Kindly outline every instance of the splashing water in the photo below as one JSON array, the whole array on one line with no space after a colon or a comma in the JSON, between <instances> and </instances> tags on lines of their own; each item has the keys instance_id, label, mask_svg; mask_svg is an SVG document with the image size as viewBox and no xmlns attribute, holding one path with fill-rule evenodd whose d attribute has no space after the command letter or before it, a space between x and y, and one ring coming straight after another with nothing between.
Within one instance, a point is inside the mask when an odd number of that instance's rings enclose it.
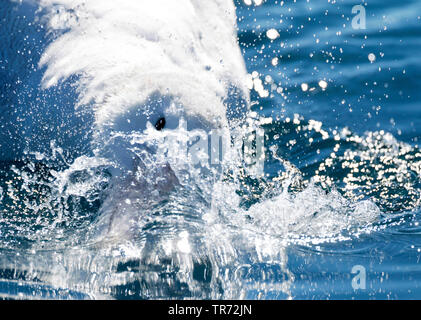
<instances>
[{"instance_id":1,"label":"splashing water","mask_svg":"<svg viewBox=\"0 0 421 320\"><path fill-rule=\"evenodd\" d=\"M373 234L402 223L389 218L386 213L411 211L419 207L420 152L418 148L398 141L390 134L380 131L359 136L346 128L330 132L318 121L305 119L297 115L292 118L269 118L247 110L254 105L254 94L263 99L278 95L286 100L284 89L269 76L264 78L258 73L247 74L235 34L235 8L230 0L218 0L199 4L192 1L121 1L41 1L19 4L11 2L6 5L18 12L28 10L36 33L39 63L17 90L21 92L14 117L8 114L1 119L22 119L8 129L20 133L3 145L0 175L0 275L0 292L3 297L84 299L97 298L203 298L226 299L251 298L292 298L296 275L289 267L288 249L296 247L310 247L348 241ZM257 128L264 131L264 175L255 175L245 156L245 142ZM209 155L216 135L222 154L215 163ZM304 92L326 91L329 83L320 79L318 87L306 84ZM153 125L164 114L167 128L158 132ZM272 42L282 37L276 29L268 28L267 36ZM245 6L261 6L261 1L247 1ZM292 155L299 155L300 165L291 162ZM48 119L58 118L59 127Z\"/></svg>"}]
</instances>

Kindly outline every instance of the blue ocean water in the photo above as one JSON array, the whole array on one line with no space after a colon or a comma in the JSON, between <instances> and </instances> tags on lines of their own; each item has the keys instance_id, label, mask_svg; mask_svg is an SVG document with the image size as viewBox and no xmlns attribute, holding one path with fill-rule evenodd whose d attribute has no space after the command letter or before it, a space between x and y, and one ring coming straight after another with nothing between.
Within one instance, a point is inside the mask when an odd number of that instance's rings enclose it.
<instances>
[{"instance_id":1,"label":"blue ocean water","mask_svg":"<svg viewBox=\"0 0 421 320\"><path fill-rule=\"evenodd\" d=\"M420 80L421 66L418 51L421 47L421 3L415 0L393 1L309 0L305 1L235 0L239 43L248 74L251 108L262 121L266 151L264 180L242 176L215 198L223 198L234 190L239 197L237 206L225 199L219 200L218 222L208 224L201 220L211 206L202 194L202 188L178 189L166 199L136 208L142 218L131 239L113 243L93 241L91 227L99 218L105 200L102 192L110 183L106 165L99 160L93 161L85 148L91 136L92 114L72 113L77 94L72 76L57 89L39 90L42 74L36 71L43 52L54 37L36 24L36 11L32 5L7 1L0 3L0 100L2 128L0 135L2 163L0 169L0 298L85 299L94 298L141 299L165 298L332 299L421 299L421 228L420 224L421 154L418 143L421 136ZM168 257L166 243L180 237L176 245L183 252L186 229L195 248L188 259L180 253ZM365 28L355 29L352 21L361 12L361 4L365 9ZM33 126L46 129L23 141L18 137ZM33 141L43 141L45 148L29 158ZM10 120L19 108L31 109L31 114ZM47 120L40 115L56 108L64 111ZM73 128L71 132L59 129L62 122ZM51 131L56 138L51 144Z\"/></svg>"},{"instance_id":2,"label":"blue ocean water","mask_svg":"<svg viewBox=\"0 0 421 320\"><path fill-rule=\"evenodd\" d=\"M389 133L398 141L408 145L415 157L402 164L405 169L420 161L418 147L421 126L420 87L419 73L421 65L417 55L420 48L421 19L419 14L421 4L417 1L387 1L267 1L259 6L238 5L239 37L249 72L257 71L263 78L269 74L274 84L282 84L284 97L275 91L267 98L261 98L255 91L252 100L256 101L254 108L261 114L280 119L281 124L287 118L302 117L304 121L312 119L322 122L325 130L331 133L345 128L360 136L382 131ZM376 158L376 154L383 146L370 144L369 148L372 159L358 159L355 163L361 173L353 174L357 188L352 191L363 198L371 198L379 205L383 213L385 228L347 241L308 247L292 246L288 249L288 267L294 277L291 292L295 299L420 299L420 272L419 203L420 171L416 170L402 183L392 179L382 179L377 174L384 157L405 157L405 152L394 153L389 149ZM332 138L309 146L302 136L287 128L288 137L280 135L280 155L290 161L308 177L314 177L317 170L334 149L335 142ZM329 172L335 186L345 191L347 183L343 180L350 171L343 162L334 160ZM352 28L353 7L361 4L366 8L366 29ZM354 266L362 266L366 273L365 289L353 289L351 281L359 272L351 273ZM338 153L359 149L358 144L349 144L341 139ZM272 28L278 30L279 36L276 40L267 39L266 32ZM312 92L301 90L303 82L317 89ZM326 90L320 90L318 83L321 79L327 82ZM290 139L298 141L293 146L287 147ZM373 53L377 59L373 62L368 58ZM278 58L277 65L272 64L273 58ZM403 185L409 182L411 191ZM373 182L367 185L365 177Z\"/></svg>"}]
</instances>

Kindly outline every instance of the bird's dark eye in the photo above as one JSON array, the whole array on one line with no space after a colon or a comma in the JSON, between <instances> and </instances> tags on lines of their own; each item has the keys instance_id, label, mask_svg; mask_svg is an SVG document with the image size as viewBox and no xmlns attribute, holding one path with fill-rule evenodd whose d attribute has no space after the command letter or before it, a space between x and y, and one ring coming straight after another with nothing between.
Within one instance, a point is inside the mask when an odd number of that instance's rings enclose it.
<instances>
[{"instance_id":1,"label":"bird's dark eye","mask_svg":"<svg viewBox=\"0 0 421 320\"><path fill-rule=\"evenodd\" d=\"M156 123L155 126L156 130L160 131L161 130L165 127L166 121L164 117L160 118L159 118Z\"/></svg>"}]
</instances>

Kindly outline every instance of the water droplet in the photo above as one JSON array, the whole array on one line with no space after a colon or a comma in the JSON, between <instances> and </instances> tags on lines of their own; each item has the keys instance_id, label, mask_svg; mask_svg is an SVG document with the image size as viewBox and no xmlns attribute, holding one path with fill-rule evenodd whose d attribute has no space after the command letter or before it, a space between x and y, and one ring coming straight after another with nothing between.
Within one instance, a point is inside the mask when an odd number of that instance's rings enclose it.
<instances>
[{"instance_id":1,"label":"water droplet","mask_svg":"<svg viewBox=\"0 0 421 320\"><path fill-rule=\"evenodd\" d=\"M308 84L306 83L302 83L301 86L302 91L306 92L308 89Z\"/></svg>"},{"instance_id":2,"label":"water droplet","mask_svg":"<svg viewBox=\"0 0 421 320\"><path fill-rule=\"evenodd\" d=\"M266 33L267 37L272 40L273 40L277 39L280 35L276 29L269 29Z\"/></svg>"},{"instance_id":3,"label":"water droplet","mask_svg":"<svg viewBox=\"0 0 421 320\"><path fill-rule=\"evenodd\" d=\"M318 84L319 84L320 87L324 90L326 89L328 85L326 81L322 80L320 80Z\"/></svg>"}]
</instances>

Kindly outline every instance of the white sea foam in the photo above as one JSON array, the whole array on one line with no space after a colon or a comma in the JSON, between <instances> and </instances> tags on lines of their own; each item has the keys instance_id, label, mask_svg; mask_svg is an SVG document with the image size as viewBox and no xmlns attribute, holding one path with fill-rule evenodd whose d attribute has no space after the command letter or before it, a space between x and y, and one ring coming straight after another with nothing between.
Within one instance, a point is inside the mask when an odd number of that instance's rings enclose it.
<instances>
[{"instance_id":1,"label":"white sea foam","mask_svg":"<svg viewBox=\"0 0 421 320\"><path fill-rule=\"evenodd\" d=\"M247 98L245 87L245 66L236 38L235 8L231 0L203 1L181 0L142 0L138 1L126 0L119 1L107 0L39 0L50 32L58 32L59 36L50 45L41 58L40 67L47 67L43 79L43 87L48 88L73 75L79 75L78 86L80 95L78 105L93 105L96 109L96 122L99 127L114 120L129 109L142 105L151 94L157 92L161 96L171 96L190 113L200 115L208 119L224 119L226 110L222 100L227 99L229 87L234 85Z\"/></svg>"}]
</instances>

